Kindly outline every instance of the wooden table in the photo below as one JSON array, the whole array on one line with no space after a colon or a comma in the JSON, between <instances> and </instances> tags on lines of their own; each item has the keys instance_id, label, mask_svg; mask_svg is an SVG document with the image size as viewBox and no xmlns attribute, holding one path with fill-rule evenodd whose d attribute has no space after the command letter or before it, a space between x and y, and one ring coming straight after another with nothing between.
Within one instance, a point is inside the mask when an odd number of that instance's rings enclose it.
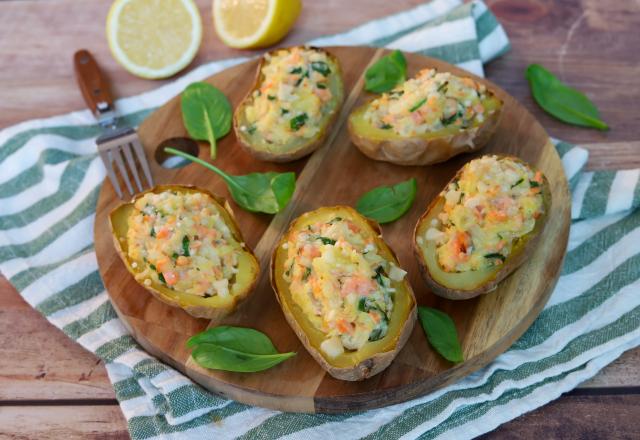
<instances>
[{"instance_id":1,"label":"wooden table","mask_svg":"<svg viewBox=\"0 0 640 440\"><path fill-rule=\"evenodd\" d=\"M489 5L505 27L513 45L511 52L486 66L487 76L520 100L539 118L553 136L586 145L592 152L589 166L594 169L640 167L640 53L639 49L640 2L632 0L605 2L594 0L487 0ZM127 438L126 422L119 409L102 363L50 324L37 312L30 308L6 280L0 276L0 438ZM163 83L134 78L116 65L109 53L104 36L104 22L111 0L0 1L0 128L28 119L49 116L83 108L83 103L72 76L71 56L81 45L91 50L114 83L113 89L117 96L126 96L155 88ZM491 438L640 438L640 349L629 351L591 380L552 403L502 426L485 436ZM543 113L532 100L524 75L526 65L539 62L591 97L612 129L606 133L564 125ZM420 4L421 0L352 0L308 1L294 30L283 44L299 43L320 35L342 31L359 23ZM238 55L237 51L226 48L218 41L210 24L210 0L198 0L205 26L203 45L192 67L204 62Z\"/></svg>"}]
</instances>

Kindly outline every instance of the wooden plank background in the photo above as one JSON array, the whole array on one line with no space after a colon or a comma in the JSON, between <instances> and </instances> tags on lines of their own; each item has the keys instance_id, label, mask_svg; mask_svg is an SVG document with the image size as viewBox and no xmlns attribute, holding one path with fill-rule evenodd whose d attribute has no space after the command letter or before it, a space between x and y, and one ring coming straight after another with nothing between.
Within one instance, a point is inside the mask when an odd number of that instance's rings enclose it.
<instances>
[{"instance_id":1,"label":"wooden plank background","mask_svg":"<svg viewBox=\"0 0 640 440\"><path fill-rule=\"evenodd\" d=\"M592 153L589 167L595 169L640 167L640 33L640 3L636 0L605 2L598 0L490 0L486 1L506 29L513 45L511 52L486 66L486 75L518 99L537 116L552 136L586 145ZM32 310L0 275L0 438L127 438L126 423L118 407L103 364ZM71 55L82 46L91 50L112 81L115 95L126 96L159 87L164 82L136 79L117 66L109 54L104 35L104 22L111 0L28 0L0 1L0 128L29 119L49 116L83 108L83 103L72 76ZM639 438L640 390L640 348L628 352L587 383L550 404L502 426L484 437L493 438ZM527 64L539 62L592 98L611 127L609 133L563 125L542 112L532 100L524 75ZM422 0L330 0L320 1L305 0L302 15L283 45L299 43L321 35L343 31L359 23L409 8ZM197 0L204 23L203 45L191 68L212 60L246 54L225 47L216 39L211 23L210 0Z\"/></svg>"}]
</instances>

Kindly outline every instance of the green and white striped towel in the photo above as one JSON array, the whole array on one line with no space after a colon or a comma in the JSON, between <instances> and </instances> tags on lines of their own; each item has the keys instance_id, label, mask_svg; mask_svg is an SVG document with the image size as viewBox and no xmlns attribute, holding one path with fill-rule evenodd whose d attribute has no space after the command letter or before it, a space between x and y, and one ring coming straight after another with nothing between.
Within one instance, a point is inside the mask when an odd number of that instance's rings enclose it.
<instances>
[{"instance_id":1,"label":"green and white striped towel","mask_svg":"<svg viewBox=\"0 0 640 440\"><path fill-rule=\"evenodd\" d=\"M0 131L0 270L24 297L52 323L104 361L133 438L308 438L466 438L476 436L546 403L590 377L625 351L640 344L640 212L640 170L583 173L588 151L559 141L556 145L573 188L573 219L569 247L561 278L547 306L526 334L489 366L452 385L424 397L398 405L362 413L338 415L311 415L284 413L236 403L210 393L142 351L122 325L111 306L99 276L92 242L95 207L104 172L93 141L100 131L88 110L46 119L26 122ZM482 2L462 5L459 0L435 0L404 12L368 23L348 32L311 41L315 45L369 44L419 52L453 62L481 76L483 64L508 50L509 45L505 32ZM233 59L206 64L173 83L144 94L118 101L117 106L129 124L137 124L156 107L182 91L186 85L245 60Z\"/></svg>"}]
</instances>

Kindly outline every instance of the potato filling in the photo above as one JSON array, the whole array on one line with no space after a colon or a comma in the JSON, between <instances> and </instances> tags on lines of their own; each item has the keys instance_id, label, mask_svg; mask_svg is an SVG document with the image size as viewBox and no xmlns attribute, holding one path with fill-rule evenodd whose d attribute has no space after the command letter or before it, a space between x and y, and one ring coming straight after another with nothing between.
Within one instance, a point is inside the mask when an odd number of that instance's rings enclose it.
<instances>
[{"instance_id":1,"label":"potato filling","mask_svg":"<svg viewBox=\"0 0 640 440\"><path fill-rule=\"evenodd\" d=\"M136 279L148 286L154 283L161 283L172 290L207 298L215 295L228 296L238 270L238 256L243 250L244 244L237 241L220 213L220 208L209 195L198 193L181 193L173 191L166 191L159 193L147 193L135 202L133 211L128 219L128 228L127 237L129 258L133 261L132 266L137 271Z\"/></svg>"},{"instance_id":2,"label":"potato filling","mask_svg":"<svg viewBox=\"0 0 640 440\"><path fill-rule=\"evenodd\" d=\"M531 232L535 228L536 221L544 212L543 196L541 192L543 181L541 172L534 172L524 164L509 158L500 158L496 156L484 156L465 164L459 177L448 184L441 194L445 201L442 211L426 231L423 239L435 241L438 263L445 272L461 272L485 269L503 264L520 238Z\"/></svg>"},{"instance_id":3,"label":"potato filling","mask_svg":"<svg viewBox=\"0 0 640 440\"><path fill-rule=\"evenodd\" d=\"M417 75L371 102L363 116L366 121L377 128L392 131L404 137L414 136L437 131L452 126L462 129L481 124L494 110L486 110L482 102L488 97L486 87L469 78L461 78L446 72L437 72L433 69L423 69Z\"/></svg>"},{"instance_id":4,"label":"potato filling","mask_svg":"<svg viewBox=\"0 0 640 440\"><path fill-rule=\"evenodd\" d=\"M314 326L327 335L320 348L329 356L334 358L347 350L357 350L369 341L379 340L387 334L389 321L394 305L394 290L391 281L401 281L407 273L391 261L387 261L378 252L374 237L363 233L357 225L347 219L336 217L327 223L321 222L310 225L304 230L291 232L283 247L287 250L287 258L284 264L284 280L290 284L289 288L294 301L303 311Z\"/></svg>"},{"instance_id":5,"label":"potato filling","mask_svg":"<svg viewBox=\"0 0 640 440\"><path fill-rule=\"evenodd\" d=\"M292 138L311 138L320 132L323 117L332 111L336 105L332 100L333 96L330 85L330 75L335 74L335 67L325 52L295 47L289 50L282 50L270 55L265 55L266 62L260 71L264 78L259 89L253 92L251 104L245 108L245 117L248 124L239 128L250 135L257 133L269 144L284 145Z\"/></svg>"}]
</instances>

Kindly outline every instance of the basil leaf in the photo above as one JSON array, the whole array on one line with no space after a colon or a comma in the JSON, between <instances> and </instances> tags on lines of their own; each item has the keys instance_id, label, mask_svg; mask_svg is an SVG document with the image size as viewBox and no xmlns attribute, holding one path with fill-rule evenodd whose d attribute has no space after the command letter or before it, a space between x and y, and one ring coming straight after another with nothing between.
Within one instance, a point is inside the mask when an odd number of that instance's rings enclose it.
<instances>
[{"instance_id":1,"label":"basil leaf","mask_svg":"<svg viewBox=\"0 0 640 440\"><path fill-rule=\"evenodd\" d=\"M230 130L232 119L232 107L225 95L215 87L205 82L195 82L186 87L181 97L181 107L183 122L190 136L194 139L209 142L211 146L211 158L216 159L216 140L226 136Z\"/></svg>"},{"instance_id":2,"label":"basil leaf","mask_svg":"<svg viewBox=\"0 0 640 440\"><path fill-rule=\"evenodd\" d=\"M380 186L364 194L356 203L356 210L363 215L373 219L380 223L387 223L396 220L408 211L414 201L417 189L417 180L413 178L397 184L393 186Z\"/></svg>"},{"instance_id":3,"label":"basil leaf","mask_svg":"<svg viewBox=\"0 0 640 440\"><path fill-rule=\"evenodd\" d=\"M382 93L390 90L406 79L407 63L403 54L398 50L394 50L393 52L381 58L368 68L365 74L365 90L376 93Z\"/></svg>"},{"instance_id":4,"label":"basil leaf","mask_svg":"<svg viewBox=\"0 0 640 440\"><path fill-rule=\"evenodd\" d=\"M609 130L608 125L601 120L598 109L583 93L561 82L557 77L540 65L532 64L527 68L526 75L532 94L537 103L549 114L564 122L575 125L595 128L601 130Z\"/></svg>"},{"instance_id":5,"label":"basil leaf","mask_svg":"<svg viewBox=\"0 0 640 440\"><path fill-rule=\"evenodd\" d=\"M445 313L436 309L427 307L420 306L418 309L418 314L421 324L429 342L434 349L447 360L456 363L462 362L464 360L455 325L452 319Z\"/></svg>"},{"instance_id":6,"label":"basil leaf","mask_svg":"<svg viewBox=\"0 0 640 440\"><path fill-rule=\"evenodd\" d=\"M213 165L187 153L171 148L164 148L165 152L179 156L206 167L220 176L225 182L232 197L237 204L248 211L273 214L283 209L289 202L295 190L295 173L291 172L281 173L272 172L262 173L252 173L245 175L234 176L226 173Z\"/></svg>"},{"instance_id":7,"label":"basil leaf","mask_svg":"<svg viewBox=\"0 0 640 440\"><path fill-rule=\"evenodd\" d=\"M295 356L295 352L283 353L278 353L272 342L265 334L254 329L228 326L212 327L190 338L187 342L187 347L195 347L192 353L193 359L200 365L206 368L238 372L253 372L262 371L272 367L291 357Z\"/></svg>"}]
</instances>

